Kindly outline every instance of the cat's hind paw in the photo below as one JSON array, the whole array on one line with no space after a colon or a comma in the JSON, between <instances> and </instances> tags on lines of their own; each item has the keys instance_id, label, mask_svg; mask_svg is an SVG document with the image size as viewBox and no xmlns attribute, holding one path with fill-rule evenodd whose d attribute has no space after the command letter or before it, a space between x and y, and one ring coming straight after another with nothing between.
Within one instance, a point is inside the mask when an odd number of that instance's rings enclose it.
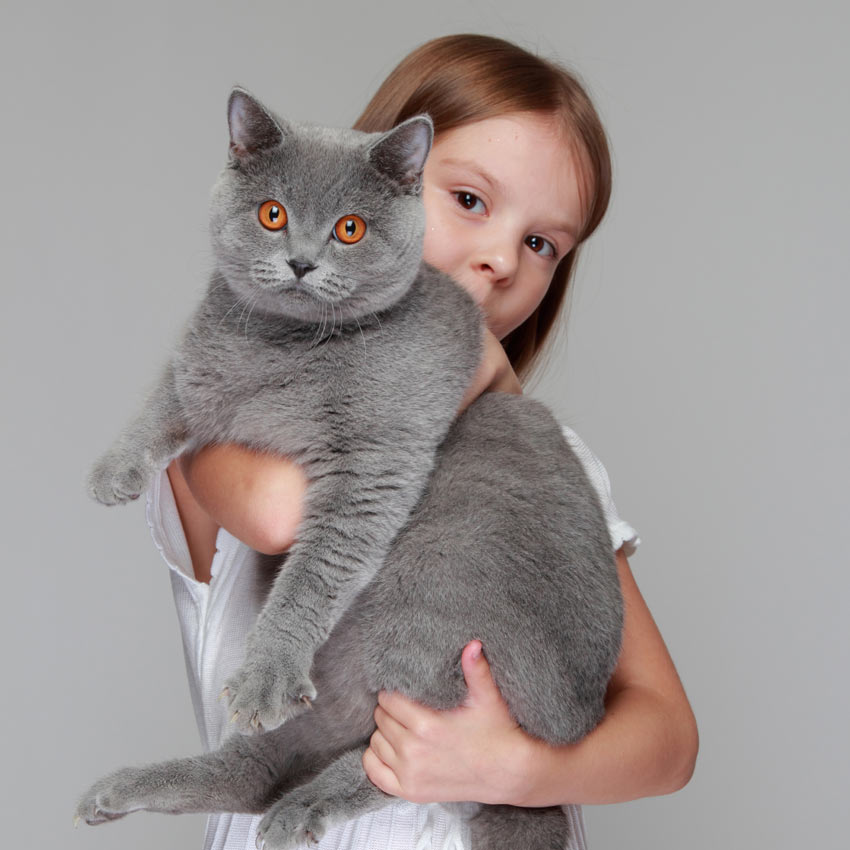
<instances>
[{"instance_id":1,"label":"cat's hind paw","mask_svg":"<svg viewBox=\"0 0 850 850\"><path fill-rule=\"evenodd\" d=\"M104 778L95 783L81 798L76 809L74 819L75 827L81 819L90 825L96 825L121 818L144 807L137 801L132 799L132 794L124 770Z\"/></svg>"},{"instance_id":2,"label":"cat's hind paw","mask_svg":"<svg viewBox=\"0 0 850 850\"><path fill-rule=\"evenodd\" d=\"M284 658L278 657L271 661L257 662L248 662L227 681L223 694L227 698L231 721L241 733L254 734L272 730L291 718L310 708L317 695L315 688L307 675L299 674L294 666Z\"/></svg>"},{"instance_id":3,"label":"cat's hind paw","mask_svg":"<svg viewBox=\"0 0 850 850\"><path fill-rule=\"evenodd\" d=\"M316 847L328 828L328 819L321 803L307 804L298 800L286 797L270 809L259 824L256 841L257 850L291 850L305 846Z\"/></svg>"}]
</instances>

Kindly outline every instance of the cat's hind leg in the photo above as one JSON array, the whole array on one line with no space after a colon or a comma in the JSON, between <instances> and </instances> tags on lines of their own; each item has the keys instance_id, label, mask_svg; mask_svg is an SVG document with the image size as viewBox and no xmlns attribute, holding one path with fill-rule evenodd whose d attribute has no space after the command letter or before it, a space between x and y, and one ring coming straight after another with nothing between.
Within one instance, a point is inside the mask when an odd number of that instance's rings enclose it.
<instances>
[{"instance_id":1,"label":"cat's hind leg","mask_svg":"<svg viewBox=\"0 0 850 850\"><path fill-rule=\"evenodd\" d=\"M270 744L267 735L249 738L233 736L217 751L199 756L170 760L143 767L124 767L97 781L82 797L77 805L76 818L93 825L116 819L135 811L143 810L176 814L194 812L232 812L261 813L287 788L292 786L305 777L302 761L296 753L286 754L280 748Z\"/></svg>"},{"instance_id":2,"label":"cat's hind leg","mask_svg":"<svg viewBox=\"0 0 850 850\"><path fill-rule=\"evenodd\" d=\"M366 744L342 755L311 781L287 793L270 808L258 827L257 846L267 850L290 850L310 842L318 842L329 827L385 806L394 799L380 790L368 780L362 765L362 759Z\"/></svg>"}]
</instances>

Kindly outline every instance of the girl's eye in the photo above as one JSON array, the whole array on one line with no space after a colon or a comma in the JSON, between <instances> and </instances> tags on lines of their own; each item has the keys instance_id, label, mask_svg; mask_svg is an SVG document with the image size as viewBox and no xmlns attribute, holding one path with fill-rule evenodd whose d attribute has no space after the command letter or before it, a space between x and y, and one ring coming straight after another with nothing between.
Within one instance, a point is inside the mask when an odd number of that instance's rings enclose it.
<instances>
[{"instance_id":1,"label":"girl's eye","mask_svg":"<svg viewBox=\"0 0 850 850\"><path fill-rule=\"evenodd\" d=\"M258 212L258 217L261 224L267 229L273 231L277 231L285 228L287 221L287 214L285 208L278 202L274 200L268 200L261 205Z\"/></svg>"},{"instance_id":2,"label":"girl's eye","mask_svg":"<svg viewBox=\"0 0 850 850\"><path fill-rule=\"evenodd\" d=\"M346 244L353 244L360 241L366 233L366 224L364 220L358 216L354 215L348 215L338 220L334 228L333 234L337 240Z\"/></svg>"},{"instance_id":3,"label":"girl's eye","mask_svg":"<svg viewBox=\"0 0 850 850\"><path fill-rule=\"evenodd\" d=\"M554 245L550 241L535 235L531 235L525 239L525 244L533 250L538 255L551 257L555 256L557 252Z\"/></svg>"},{"instance_id":4,"label":"girl's eye","mask_svg":"<svg viewBox=\"0 0 850 850\"><path fill-rule=\"evenodd\" d=\"M479 214L486 211L484 204L478 196L470 192L464 191L458 191L453 193L461 206L465 209Z\"/></svg>"}]
</instances>

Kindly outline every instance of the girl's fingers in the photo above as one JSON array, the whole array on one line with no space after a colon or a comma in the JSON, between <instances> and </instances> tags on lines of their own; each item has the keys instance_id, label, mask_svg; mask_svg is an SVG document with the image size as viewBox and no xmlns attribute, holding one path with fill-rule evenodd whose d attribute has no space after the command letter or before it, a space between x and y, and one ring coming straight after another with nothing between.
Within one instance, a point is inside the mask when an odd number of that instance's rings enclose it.
<instances>
[{"instance_id":1,"label":"girl's fingers","mask_svg":"<svg viewBox=\"0 0 850 850\"><path fill-rule=\"evenodd\" d=\"M398 692L381 691L378 695L378 705L399 724L409 730L414 730L429 719L435 712L431 709L415 702Z\"/></svg>"},{"instance_id":2,"label":"girl's fingers","mask_svg":"<svg viewBox=\"0 0 850 850\"><path fill-rule=\"evenodd\" d=\"M380 731L375 731L371 737L369 746L382 763L395 772L398 759L395 750L392 745Z\"/></svg>"},{"instance_id":3,"label":"girl's fingers","mask_svg":"<svg viewBox=\"0 0 850 850\"><path fill-rule=\"evenodd\" d=\"M374 718L379 732L394 749L396 744L401 742L403 735L409 731L405 727L379 705L374 710Z\"/></svg>"},{"instance_id":4,"label":"girl's fingers","mask_svg":"<svg viewBox=\"0 0 850 850\"><path fill-rule=\"evenodd\" d=\"M381 790L388 794L395 796L400 796L401 787L394 773L378 756L370 745L364 753L362 761L364 769L369 780Z\"/></svg>"},{"instance_id":5,"label":"girl's fingers","mask_svg":"<svg viewBox=\"0 0 850 850\"><path fill-rule=\"evenodd\" d=\"M464 648L461 658L462 669L468 690L468 696L467 701L472 700L478 702L495 700L501 702L502 698L493 680L489 665L482 651L481 641L474 640Z\"/></svg>"}]
</instances>

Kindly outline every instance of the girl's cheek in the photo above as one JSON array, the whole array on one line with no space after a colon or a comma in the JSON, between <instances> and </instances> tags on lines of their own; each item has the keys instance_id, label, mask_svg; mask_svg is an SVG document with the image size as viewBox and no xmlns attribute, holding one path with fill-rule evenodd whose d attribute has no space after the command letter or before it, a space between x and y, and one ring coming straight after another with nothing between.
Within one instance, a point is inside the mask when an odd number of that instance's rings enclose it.
<instances>
[{"instance_id":1,"label":"girl's cheek","mask_svg":"<svg viewBox=\"0 0 850 850\"><path fill-rule=\"evenodd\" d=\"M434 222L432 218L426 225L423 248L423 257L425 261L451 275L455 262L454 252L452 245L451 233L444 227L440 221Z\"/></svg>"}]
</instances>

